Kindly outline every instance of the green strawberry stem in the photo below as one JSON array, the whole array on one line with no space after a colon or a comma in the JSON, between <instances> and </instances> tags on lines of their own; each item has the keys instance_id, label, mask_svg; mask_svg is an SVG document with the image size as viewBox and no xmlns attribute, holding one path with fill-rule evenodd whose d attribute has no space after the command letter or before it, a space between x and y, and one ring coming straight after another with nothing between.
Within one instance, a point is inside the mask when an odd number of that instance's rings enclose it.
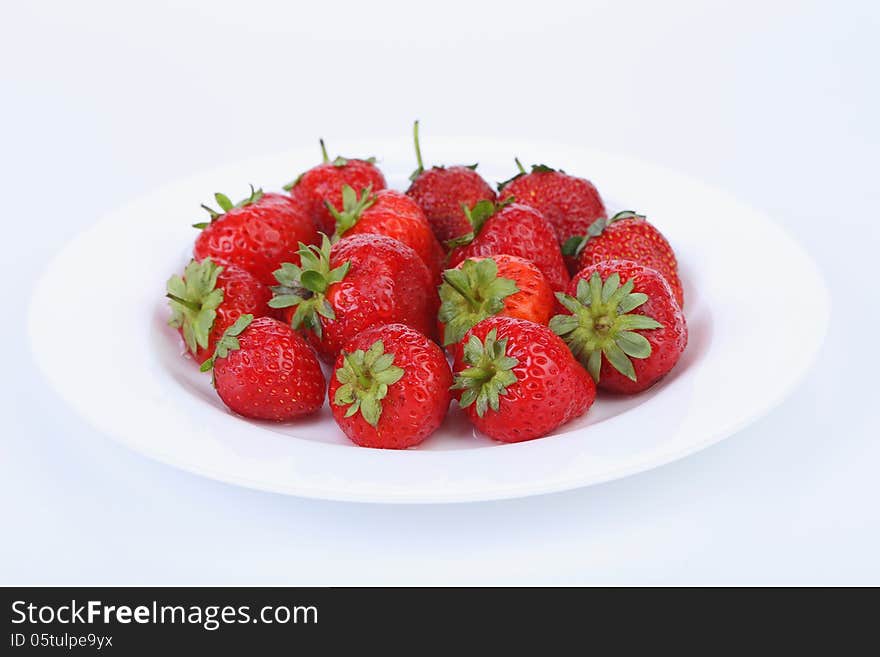
<instances>
[{"instance_id":1,"label":"green strawberry stem","mask_svg":"<svg viewBox=\"0 0 880 657\"><path fill-rule=\"evenodd\" d=\"M454 277L449 276L447 272L442 273L442 281L450 286L469 304L472 309L478 308L479 304L476 300L470 293L465 286L460 285L456 282Z\"/></svg>"},{"instance_id":2,"label":"green strawberry stem","mask_svg":"<svg viewBox=\"0 0 880 657\"><path fill-rule=\"evenodd\" d=\"M335 376L341 384L334 393L333 404L339 406L348 406L344 417L350 417L360 412L365 421L375 428L382 414L382 401L387 395L389 387L399 381L404 375L404 369L394 365L394 354L385 353L383 340L376 340L366 352L359 349L349 354L343 351L343 365L335 371Z\"/></svg>"},{"instance_id":3,"label":"green strawberry stem","mask_svg":"<svg viewBox=\"0 0 880 657\"><path fill-rule=\"evenodd\" d=\"M195 312L199 312L203 306L201 304L196 302L185 299L177 296L169 292L165 296L169 299Z\"/></svg>"},{"instance_id":4,"label":"green strawberry stem","mask_svg":"<svg viewBox=\"0 0 880 657\"><path fill-rule=\"evenodd\" d=\"M556 315L550 320L549 327L566 342L573 354L587 369L595 381L599 382L603 356L620 373L633 381L637 379L631 358L644 359L651 355L652 349L648 340L636 330L650 330L662 328L661 324L651 317L631 312L648 301L648 296L639 292L633 292L634 283L631 279L621 286L619 274L613 273L603 282L595 271L590 278L579 280L575 297L560 293L556 294L558 300L571 314Z\"/></svg>"},{"instance_id":5,"label":"green strawberry stem","mask_svg":"<svg viewBox=\"0 0 880 657\"><path fill-rule=\"evenodd\" d=\"M519 290L514 280L498 276L497 264L493 258L485 258L477 261L470 259L464 261L460 268L446 270L442 276L443 282L438 290L441 301L438 318L444 324L443 337L444 346L461 341L468 329L485 319L498 313L504 308L505 299Z\"/></svg>"},{"instance_id":6,"label":"green strawberry stem","mask_svg":"<svg viewBox=\"0 0 880 657\"><path fill-rule=\"evenodd\" d=\"M424 172L424 168L423 161L420 149L419 132L419 121L415 120L413 128L413 134L416 158L417 160L417 167L409 177L410 181L414 181L419 175Z\"/></svg>"},{"instance_id":7,"label":"green strawberry stem","mask_svg":"<svg viewBox=\"0 0 880 657\"><path fill-rule=\"evenodd\" d=\"M518 171L515 175L508 179L497 183L497 188L499 192L507 185L521 177L529 173L533 174L537 173L556 172L564 173L562 169L557 170L544 164L533 164L531 167L531 172L527 172L525 168L517 157L514 157L518 170Z\"/></svg>"},{"instance_id":8,"label":"green strawberry stem","mask_svg":"<svg viewBox=\"0 0 880 657\"><path fill-rule=\"evenodd\" d=\"M322 164L332 163L334 167L343 167L347 165L349 160L343 156L338 156L331 161L323 139L322 137L319 141L322 154ZM311 169L303 172L293 180L283 186L283 190L290 192L299 184L302 179ZM366 163L374 164L376 160L375 156L364 159Z\"/></svg>"},{"instance_id":9,"label":"green strawberry stem","mask_svg":"<svg viewBox=\"0 0 880 657\"><path fill-rule=\"evenodd\" d=\"M499 411L500 395L507 394L507 388L518 381L512 370L520 361L506 355L507 339L497 340L497 330L493 328L488 333L483 341L472 334L464 346L463 353L464 362L470 366L456 374L452 389L464 390L458 403L463 409L475 403L478 416L482 418L490 408L494 411Z\"/></svg>"}]
</instances>

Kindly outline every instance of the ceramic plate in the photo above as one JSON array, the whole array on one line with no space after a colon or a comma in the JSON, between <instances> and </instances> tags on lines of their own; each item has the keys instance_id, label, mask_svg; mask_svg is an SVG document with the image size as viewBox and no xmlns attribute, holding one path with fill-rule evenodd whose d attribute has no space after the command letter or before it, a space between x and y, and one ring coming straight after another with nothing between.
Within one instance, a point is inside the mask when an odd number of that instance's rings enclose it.
<instances>
[{"instance_id":1,"label":"ceramic plate","mask_svg":"<svg viewBox=\"0 0 880 657\"><path fill-rule=\"evenodd\" d=\"M506 446L476 435L454 404L443 426L419 448L402 451L356 448L337 428L326 405L320 414L301 423L273 424L249 421L229 413L184 351L176 332L166 325L168 310L163 298L166 279L187 263L201 204L219 189L236 198L245 194L249 183L275 190L319 159L318 146L226 166L165 187L114 212L77 237L51 263L36 288L30 311L30 336L38 364L62 397L98 429L147 456L189 471L234 484L306 497L371 502L458 502L517 497L564 490L619 478L682 458L733 434L780 402L804 374L822 342L829 314L828 290L811 259L768 216L683 175L613 155L555 145L496 140L433 138L426 153L432 162L480 161L479 171L492 183L512 175L514 150L525 162L543 161L594 181L611 211L632 208L648 215L674 245L680 262L690 335L689 347L672 373L645 393L625 398L600 396L588 414L542 439ZM391 187L404 189L414 160L408 139L346 145L343 154L376 155ZM76 321L101 310L107 315L102 322Z\"/></svg>"}]
</instances>

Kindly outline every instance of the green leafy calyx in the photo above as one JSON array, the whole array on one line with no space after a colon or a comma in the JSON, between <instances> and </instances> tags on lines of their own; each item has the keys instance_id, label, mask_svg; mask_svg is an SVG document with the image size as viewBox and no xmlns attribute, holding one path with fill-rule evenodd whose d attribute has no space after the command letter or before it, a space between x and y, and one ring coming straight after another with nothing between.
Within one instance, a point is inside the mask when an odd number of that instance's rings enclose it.
<instances>
[{"instance_id":1,"label":"green leafy calyx","mask_svg":"<svg viewBox=\"0 0 880 657\"><path fill-rule=\"evenodd\" d=\"M335 319L335 312L325 296L330 286L343 280L349 271L350 265L348 261L335 269L330 269L330 255L331 243L325 234L321 246L300 244L298 252L301 264L284 263L273 273L279 285L272 288L274 295L268 306L275 308L295 307L295 311L291 319L291 326L295 329L303 328L314 332L318 338L322 337L321 317L331 320Z\"/></svg>"},{"instance_id":2,"label":"green leafy calyx","mask_svg":"<svg viewBox=\"0 0 880 657\"><path fill-rule=\"evenodd\" d=\"M329 201L325 200L325 205L335 220L336 226L334 240L344 235L349 229L355 225L364 211L375 203L376 197L372 193L371 185L361 191L360 197L351 186L344 184L342 188L342 196L343 206L342 210L336 209Z\"/></svg>"},{"instance_id":3,"label":"green leafy calyx","mask_svg":"<svg viewBox=\"0 0 880 657\"><path fill-rule=\"evenodd\" d=\"M471 227L470 231L460 236L444 242L445 246L450 249L470 244L480 232L483 226L488 219L502 209L514 201L513 197L509 197L501 201L495 201L484 199L476 202L473 207L468 207L464 202L460 205Z\"/></svg>"},{"instance_id":4,"label":"green leafy calyx","mask_svg":"<svg viewBox=\"0 0 880 657\"><path fill-rule=\"evenodd\" d=\"M601 235L608 226L617 221L625 219L634 218L645 219L645 216L628 210L619 212L614 215L610 218L601 217L595 220L589 227L586 234L582 236L574 236L567 239L562 246L563 255L576 257L581 253L588 242L592 239Z\"/></svg>"},{"instance_id":5,"label":"green leafy calyx","mask_svg":"<svg viewBox=\"0 0 880 657\"><path fill-rule=\"evenodd\" d=\"M331 161L324 141L322 137L319 141L322 154L322 164L331 164L335 167L345 167L352 158L346 158L342 156L337 156ZM302 173L292 181L283 185L283 189L289 192L300 183L303 177L308 171ZM377 158L373 157L369 157L361 160L370 164L375 164Z\"/></svg>"},{"instance_id":6,"label":"green leafy calyx","mask_svg":"<svg viewBox=\"0 0 880 657\"><path fill-rule=\"evenodd\" d=\"M556 169L544 164L535 164L531 165L531 171L527 171L518 158L514 158L518 171L515 175L508 179L501 182L497 183L497 189L500 191L506 186L515 180L525 175L539 173L544 173L555 172L564 173L564 171L560 169Z\"/></svg>"},{"instance_id":7,"label":"green leafy calyx","mask_svg":"<svg viewBox=\"0 0 880 657\"><path fill-rule=\"evenodd\" d=\"M472 334L463 347L463 360L469 367L456 374L452 389L463 390L459 404L463 409L475 403L478 416L483 417L488 410L499 411L500 395L507 395L507 388L517 382L517 377L512 370L520 361L506 355L507 339L497 340L497 330L493 328L488 333L483 341Z\"/></svg>"},{"instance_id":8,"label":"green leafy calyx","mask_svg":"<svg viewBox=\"0 0 880 657\"><path fill-rule=\"evenodd\" d=\"M292 181L284 185L283 184L283 189L289 192L298 185L301 180L305 174L305 171Z\"/></svg>"},{"instance_id":9,"label":"green leafy calyx","mask_svg":"<svg viewBox=\"0 0 880 657\"><path fill-rule=\"evenodd\" d=\"M228 327L221 338L217 343L213 355L201 365L200 370L205 372L213 369L216 358L226 358L230 351L238 350L240 346L238 338L245 329L250 325L254 318L252 314L242 314L232 325Z\"/></svg>"},{"instance_id":10,"label":"green leafy calyx","mask_svg":"<svg viewBox=\"0 0 880 657\"><path fill-rule=\"evenodd\" d=\"M250 186L250 195L236 203L233 203L228 196L222 193L218 192L214 194L215 200L220 207L220 212L205 204L200 205L210 216L210 221L206 222L201 222L193 224L193 228L203 229L231 210L247 206L259 201L264 195L263 189L255 189L252 184Z\"/></svg>"},{"instance_id":11,"label":"green leafy calyx","mask_svg":"<svg viewBox=\"0 0 880 657\"><path fill-rule=\"evenodd\" d=\"M360 412L365 421L376 428L382 412L382 401L387 395L389 387L399 381L404 375L404 369L394 365L394 355L384 351L384 344L382 340L376 340L367 351L359 349L351 353L343 353L343 365L334 372L340 385L334 393L333 404L339 406L348 406L344 417L350 417Z\"/></svg>"},{"instance_id":12,"label":"green leafy calyx","mask_svg":"<svg viewBox=\"0 0 880 657\"><path fill-rule=\"evenodd\" d=\"M166 293L172 312L169 325L181 329L185 343L190 352L195 354L199 348L207 348L210 334L216 315L216 310L225 298L223 288L217 288L217 279L223 268L213 263L209 258L200 262L192 261L185 268L183 277L174 274L167 282Z\"/></svg>"},{"instance_id":13,"label":"green leafy calyx","mask_svg":"<svg viewBox=\"0 0 880 657\"><path fill-rule=\"evenodd\" d=\"M498 276L497 263L491 257L478 260L466 259L459 268L445 270L442 276L443 282L439 289L441 304L438 317L444 324L443 346L460 342L467 331L479 322L500 312L504 307L505 299L519 291L514 280Z\"/></svg>"},{"instance_id":14,"label":"green leafy calyx","mask_svg":"<svg viewBox=\"0 0 880 657\"><path fill-rule=\"evenodd\" d=\"M661 324L651 317L631 312L648 301L648 295L633 291L634 285L632 278L621 286L619 273L612 274L603 282L595 271L590 278L579 280L575 297L561 293L556 294L559 301L571 314L556 315L550 320L549 327L566 342L573 354L587 369L595 381L599 381L603 355L616 370L635 382L636 376L631 358L646 359L653 353L650 343L638 330L650 330L662 328Z\"/></svg>"}]
</instances>

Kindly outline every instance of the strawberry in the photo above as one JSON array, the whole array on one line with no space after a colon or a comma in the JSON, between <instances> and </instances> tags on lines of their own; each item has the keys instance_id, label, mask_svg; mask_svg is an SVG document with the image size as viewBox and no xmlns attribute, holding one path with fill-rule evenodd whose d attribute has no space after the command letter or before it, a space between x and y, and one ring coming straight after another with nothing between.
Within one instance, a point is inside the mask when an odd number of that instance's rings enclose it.
<instances>
[{"instance_id":1,"label":"strawberry","mask_svg":"<svg viewBox=\"0 0 880 657\"><path fill-rule=\"evenodd\" d=\"M323 140L320 141L323 158L323 163L304 172L292 182L284 186L294 199L305 207L313 220L321 231L329 235L333 233L335 224L333 217L327 208L326 203L338 208L343 206L342 189L346 184L358 191L369 188L375 191L383 189L387 186L384 176L375 165L375 158L354 159L338 156L331 161L328 155Z\"/></svg>"},{"instance_id":2,"label":"strawberry","mask_svg":"<svg viewBox=\"0 0 880 657\"><path fill-rule=\"evenodd\" d=\"M616 213L611 219L599 218L588 229L585 235L572 237L563 246L563 254L577 257L581 269L605 260L617 259L634 261L657 271L663 275L672 288L679 305L683 307L683 290L678 274L678 267L675 255L670 245L663 235L643 216L630 211Z\"/></svg>"},{"instance_id":3,"label":"strawberry","mask_svg":"<svg viewBox=\"0 0 880 657\"><path fill-rule=\"evenodd\" d=\"M556 294L568 313L552 317L549 327L564 339L573 353L589 372L599 388L618 393L634 393L648 388L673 368L686 346L688 334L684 316L666 279L655 270L628 260L609 260L592 265L580 271L572 280L566 294Z\"/></svg>"},{"instance_id":4,"label":"strawberry","mask_svg":"<svg viewBox=\"0 0 880 657\"><path fill-rule=\"evenodd\" d=\"M448 266L453 267L468 258L504 254L517 256L531 261L543 273L551 287L556 291L562 291L568 283L569 277L551 226L538 210L518 203L481 201L471 209L465 209L472 231L448 243L453 247L449 255Z\"/></svg>"},{"instance_id":5,"label":"strawberry","mask_svg":"<svg viewBox=\"0 0 880 657\"><path fill-rule=\"evenodd\" d=\"M497 315L525 319L540 324L547 325L555 307L555 298L551 287L539 269L529 261L518 257L504 254L481 258L466 259L455 268L444 271L442 284L439 289L441 304L438 316L441 341L446 346L459 343L468 329L490 316Z\"/></svg>"},{"instance_id":6,"label":"strawberry","mask_svg":"<svg viewBox=\"0 0 880 657\"><path fill-rule=\"evenodd\" d=\"M499 199L505 199L512 196L517 202L531 206L542 212L554 228L559 244L563 245L571 237L584 235L595 220L606 216L606 209L596 187L588 180L572 176L542 164L533 166L528 174L517 158L515 163L521 172L509 180L499 185ZM576 269L576 260L572 258L568 262L569 266Z\"/></svg>"},{"instance_id":7,"label":"strawberry","mask_svg":"<svg viewBox=\"0 0 880 657\"><path fill-rule=\"evenodd\" d=\"M422 211L416 203L401 192L386 189L373 193L369 187L363 190L360 197L350 185L343 185L342 197L343 203L339 210L328 202L327 206L336 222L335 237L368 233L384 235L396 239L410 247L419 255L432 275L432 279L439 283L445 253L435 237Z\"/></svg>"},{"instance_id":8,"label":"strawberry","mask_svg":"<svg viewBox=\"0 0 880 657\"><path fill-rule=\"evenodd\" d=\"M418 129L419 121L414 123L414 141L418 167L410 176L411 184L406 193L421 207L437 239L442 243L459 237L471 231L471 226L462 207L472 208L480 200L495 201L496 197L495 191L489 185L476 171L477 165L444 167L435 165L429 169L424 168L420 149Z\"/></svg>"},{"instance_id":9,"label":"strawberry","mask_svg":"<svg viewBox=\"0 0 880 657\"><path fill-rule=\"evenodd\" d=\"M367 447L400 449L418 445L439 427L447 411L451 398L449 389L452 384L451 371L442 350L422 334L402 324L390 324L371 328L360 333L351 340L337 358L331 380L328 394L334 419L346 435L356 444Z\"/></svg>"},{"instance_id":10,"label":"strawberry","mask_svg":"<svg viewBox=\"0 0 880 657\"><path fill-rule=\"evenodd\" d=\"M193 260L186 266L183 277L174 274L167 282L167 296L172 312L169 324L179 330L188 350L200 364L210 357L223 333L242 314L261 316L270 314L271 310L267 305L272 296L270 290L250 273L232 264L218 266L209 258L199 262Z\"/></svg>"},{"instance_id":11,"label":"strawberry","mask_svg":"<svg viewBox=\"0 0 880 657\"><path fill-rule=\"evenodd\" d=\"M324 376L317 358L304 339L284 323L268 317L254 319L251 314L243 314L229 327L218 342L213 356L202 364L202 371L213 370L213 383L222 401L233 411L248 418L277 421L292 420L318 411L323 404L326 386Z\"/></svg>"},{"instance_id":12,"label":"strawberry","mask_svg":"<svg viewBox=\"0 0 880 657\"><path fill-rule=\"evenodd\" d=\"M565 343L546 327L526 320L495 316L482 321L467 332L454 363L454 390L462 390L459 403L477 429L494 439L504 442L517 442L540 437L586 412L595 400L595 385L590 377L572 356Z\"/></svg>"},{"instance_id":13,"label":"strawberry","mask_svg":"<svg viewBox=\"0 0 880 657\"><path fill-rule=\"evenodd\" d=\"M329 239L325 237L321 247L303 245L298 254L301 265L285 263L275 274L278 283L269 307L285 309L284 318L293 328L303 330L326 362L333 362L344 345L353 337L371 326L379 324L401 323L432 336L437 303L431 289L431 276L423 262L410 247L389 237L370 234L360 234L343 238L331 247Z\"/></svg>"},{"instance_id":14,"label":"strawberry","mask_svg":"<svg viewBox=\"0 0 880 657\"><path fill-rule=\"evenodd\" d=\"M319 237L313 221L286 195L266 193L252 188L250 197L234 205L225 195L218 193L214 195L221 208L222 212L203 206L211 215L211 221L195 225L203 230L196 241L193 252L196 260L210 258L218 264L234 264L248 271L267 286L275 283L273 273L282 262L289 261L297 251L299 243L312 244L318 242Z\"/></svg>"}]
</instances>

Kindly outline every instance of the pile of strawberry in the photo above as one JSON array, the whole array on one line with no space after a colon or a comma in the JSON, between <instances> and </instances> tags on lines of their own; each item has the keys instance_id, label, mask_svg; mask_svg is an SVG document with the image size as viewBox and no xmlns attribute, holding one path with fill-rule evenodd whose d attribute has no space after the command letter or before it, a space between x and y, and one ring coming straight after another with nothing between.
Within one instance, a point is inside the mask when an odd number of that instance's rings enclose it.
<instances>
[{"instance_id":1,"label":"pile of strawberry","mask_svg":"<svg viewBox=\"0 0 880 657\"><path fill-rule=\"evenodd\" d=\"M244 417L287 422L319 411L327 397L336 424L358 446L405 448L419 444L440 426L453 398L478 430L499 441L516 442L541 437L590 409L598 389L628 395L648 388L673 368L688 342L676 258L665 237L641 215L625 211L609 217L597 189L589 181L540 164L527 170L516 160L519 173L493 190L472 166L423 167L415 123L417 165L406 193L390 190L374 159L329 158L321 142L324 160L276 194L254 189L238 204L219 192L197 239L190 264L167 282L171 326L179 329L187 349L206 371L213 370L213 385L226 406ZM328 385L319 359L331 365Z\"/></svg>"}]
</instances>

